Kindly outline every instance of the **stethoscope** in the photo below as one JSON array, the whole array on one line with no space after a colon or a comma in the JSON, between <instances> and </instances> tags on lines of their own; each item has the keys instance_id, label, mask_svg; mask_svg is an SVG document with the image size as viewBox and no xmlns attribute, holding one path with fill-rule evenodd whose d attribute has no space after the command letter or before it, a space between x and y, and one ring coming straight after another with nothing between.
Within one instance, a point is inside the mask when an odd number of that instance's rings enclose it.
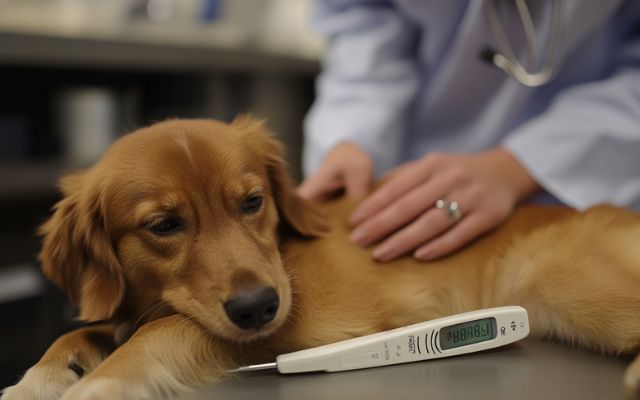
<instances>
[{"instance_id":1,"label":"stethoscope","mask_svg":"<svg viewBox=\"0 0 640 400\"><path fill-rule=\"evenodd\" d=\"M552 2L551 21L548 41L544 51L541 70L534 72L529 71L539 64L536 55L536 38L534 26L529 9L525 0L514 0L522 23L527 46L526 50L527 66L525 67L518 61L497 11L496 0L485 0L485 9L487 20L495 38L498 49L486 48L481 52L481 57L493 64L514 78L520 83L529 87L535 87L543 85L552 80L558 69L558 56L563 11L562 0L549 0Z\"/></svg>"}]
</instances>

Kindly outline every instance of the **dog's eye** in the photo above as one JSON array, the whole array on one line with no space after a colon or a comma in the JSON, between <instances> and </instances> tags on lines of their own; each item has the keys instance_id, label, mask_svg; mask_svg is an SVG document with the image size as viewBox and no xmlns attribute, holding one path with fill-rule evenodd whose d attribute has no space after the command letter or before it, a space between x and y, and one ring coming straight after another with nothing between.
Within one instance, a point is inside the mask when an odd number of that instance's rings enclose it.
<instances>
[{"instance_id":1,"label":"dog's eye","mask_svg":"<svg viewBox=\"0 0 640 400\"><path fill-rule=\"evenodd\" d=\"M173 233L178 230L181 226L180 222L176 218L167 217L160 220L151 224L150 228L152 232L160 235L168 235Z\"/></svg>"},{"instance_id":2,"label":"dog's eye","mask_svg":"<svg viewBox=\"0 0 640 400\"><path fill-rule=\"evenodd\" d=\"M263 200L262 196L258 195L251 195L245 199L243 203L241 208L243 213L249 214L250 213L254 213L258 211L262 205Z\"/></svg>"}]
</instances>

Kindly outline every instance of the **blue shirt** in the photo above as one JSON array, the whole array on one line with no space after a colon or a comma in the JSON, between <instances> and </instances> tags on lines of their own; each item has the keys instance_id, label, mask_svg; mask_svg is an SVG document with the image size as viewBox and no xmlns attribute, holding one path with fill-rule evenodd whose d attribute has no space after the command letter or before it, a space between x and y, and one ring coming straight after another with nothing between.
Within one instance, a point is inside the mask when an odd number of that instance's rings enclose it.
<instances>
[{"instance_id":1,"label":"blue shirt","mask_svg":"<svg viewBox=\"0 0 640 400\"><path fill-rule=\"evenodd\" d=\"M487 21L484 0L324 0L316 2L312 25L329 40L322 73L317 82L318 96L305 122L304 168L307 175L317 168L328 151L339 142L352 141L366 149L374 159L377 175L403 162L421 157L431 152L473 153L499 146L508 148L548 192L566 204L582 209L603 202L640 208L640 1L606 0L563 0L563 15L556 76L549 84L535 88L526 87L478 55L488 46L497 48L495 35ZM512 46L524 64L526 46L521 22L513 1L497 1L500 16ZM537 54L542 55L549 43L552 1L528 1L536 30Z\"/></svg>"}]
</instances>

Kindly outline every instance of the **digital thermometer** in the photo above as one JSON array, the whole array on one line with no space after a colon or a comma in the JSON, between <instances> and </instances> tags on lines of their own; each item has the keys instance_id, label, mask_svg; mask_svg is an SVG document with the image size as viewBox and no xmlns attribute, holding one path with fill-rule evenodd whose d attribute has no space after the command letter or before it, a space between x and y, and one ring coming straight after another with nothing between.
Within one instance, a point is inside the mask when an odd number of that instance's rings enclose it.
<instances>
[{"instance_id":1,"label":"digital thermometer","mask_svg":"<svg viewBox=\"0 0 640 400\"><path fill-rule=\"evenodd\" d=\"M529 322L526 310L518 306L508 306L474 311L438 319L309 349L280 355L276 358L276 362L241 367L231 372L245 372L276 368L282 374L318 371L332 372L368 368L440 358L476 352L509 344L525 338L529 333Z\"/></svg>"}]
</instances>

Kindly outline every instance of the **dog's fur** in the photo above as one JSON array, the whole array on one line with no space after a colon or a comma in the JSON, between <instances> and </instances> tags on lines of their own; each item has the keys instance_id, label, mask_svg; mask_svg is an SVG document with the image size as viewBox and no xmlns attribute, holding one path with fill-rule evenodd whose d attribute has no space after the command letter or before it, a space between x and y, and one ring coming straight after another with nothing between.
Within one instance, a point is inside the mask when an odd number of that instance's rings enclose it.
<instances>
[{"instance_id":1,"label":"dog's fur","mask_svg":"<svg viewBox=\"0 0 640 400\"><path fill-rule=\"evenodd\" d=\"M61 336L17 385L6 389L2 399L149 399L217 381L234 365L272 360L276 354L324 344L460 312L502 305L523 305L528 311L534 336L551 337L592 350L613 353L635 352L640 344L640 215L619 208L599 207L582 213L559 207L521 207L498 229L448 258L422 264L408 257L382 265L373 261L369 251L350 244L346 219L353 206L344 200L318 206L296 196L281 158L281 146L256 122L244 116L229 124L200 120L173 120L142 129L117 141L94 168L62 179L63 198L56 206L54 216L40 228L44 241L41 257L45 274L65 290L79 310L79 318L87 321L110 320L112 324L92 325ZM259 330L240 329L226 316L223 303L236 293L264 286L275 287L281 303L274 319ZM628 389L637 393L640 380L640 361L631 364L624 381ZM254 212L244 212L241 205L250 196L264 196L262 208ZM168 220L180 224L167 235L154 230Z\"/></svg>"}]
</instances>

